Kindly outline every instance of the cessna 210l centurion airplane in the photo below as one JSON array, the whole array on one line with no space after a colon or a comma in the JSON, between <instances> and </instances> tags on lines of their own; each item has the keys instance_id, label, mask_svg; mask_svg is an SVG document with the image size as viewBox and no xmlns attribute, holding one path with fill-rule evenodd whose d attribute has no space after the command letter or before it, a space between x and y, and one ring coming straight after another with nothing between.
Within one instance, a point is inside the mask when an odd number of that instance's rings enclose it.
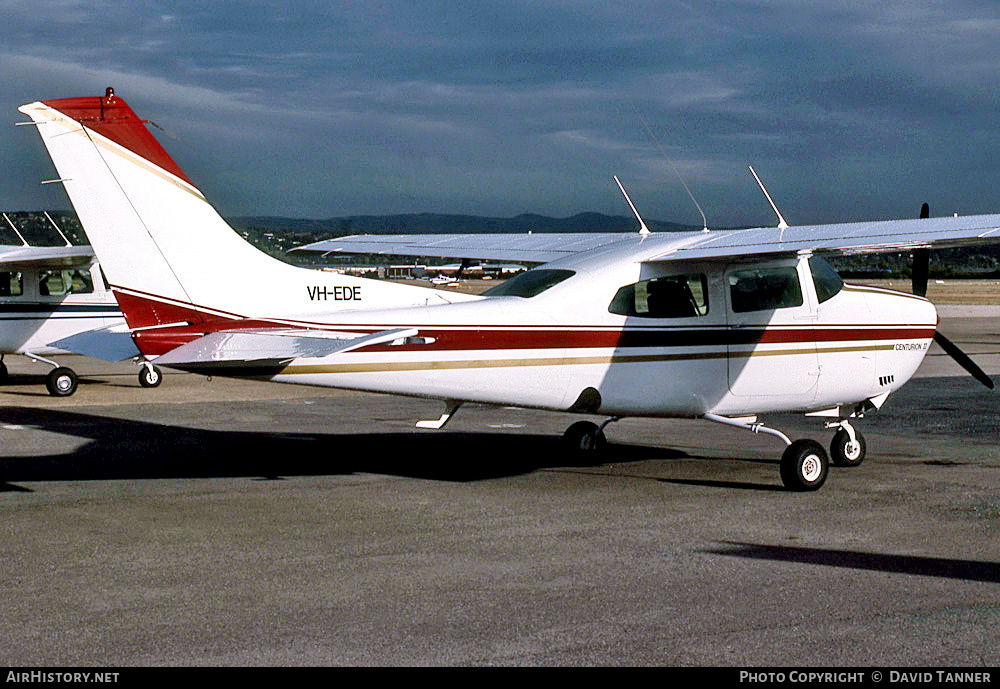
<instances>
[{"instance_id":1,"label":"cessna 210l centurion airplane","mask_svg":"<svg viewBox=\"0 0 1000 689\"><path fill-rule=\"evenodd\" d=\"M768 412L803 412L823 417L835 432L831 448L834 464L856 465L865 458L865 442L851 420L877 408L914 374L936 334L937 312L927 299L880 289L845 285L819 254L901 250L1000 241L999 215L687 233L386 237L344 237L323 249L494 259L544 263L477 296L294 267L259 253L232 231L124 101L109 88L104 96L34 102L19 108L36 125L120 304L138 349L158 364L195 372L436 398L447 404L443 417L417 426L441 428L464 401L603 415L605 423L577 422L566 433L567 444L586 454L602 448L604 425L620 417L694 417L775 435L787 445L780 464L781 479L792 490L814 490L826 481L828 452L812 439L793 440L757 420ZM992 381L956 351L965 366L991 385Z\"/></svg>"}]
</instances>

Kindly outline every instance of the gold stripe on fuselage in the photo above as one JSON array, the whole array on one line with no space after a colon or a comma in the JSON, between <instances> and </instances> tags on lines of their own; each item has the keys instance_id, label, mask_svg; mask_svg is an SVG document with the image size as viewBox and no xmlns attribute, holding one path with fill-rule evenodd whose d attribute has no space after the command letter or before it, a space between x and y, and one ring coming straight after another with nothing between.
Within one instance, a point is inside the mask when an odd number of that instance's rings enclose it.
<instances>
[{"instance_id":1,"label":"gold stripe on fuselage","mask_svg":"<svg viewBox=\"0 0 1000 689\"><path fill-rule=\"evenodd\" d=\"M550 366L598 365L716 359L723 358L745 358L767 356L784 356L868 351L892 351L896 344L831 347L825 348L754 350L743 352L714 352L640 355L614 355L571 357L549 357L494 359L419 361L407 362L382 362L327 364L292 364L284 368L278 375L301 375L359 373L372 373L491 368L504 368Z\"/></svg>"}]
</instances>

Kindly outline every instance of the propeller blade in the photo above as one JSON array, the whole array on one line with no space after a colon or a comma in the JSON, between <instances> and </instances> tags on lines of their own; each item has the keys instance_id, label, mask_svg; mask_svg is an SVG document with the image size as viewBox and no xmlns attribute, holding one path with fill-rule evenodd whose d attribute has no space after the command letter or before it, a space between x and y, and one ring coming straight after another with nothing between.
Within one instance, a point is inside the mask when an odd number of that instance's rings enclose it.
<instances>
[{"instance_id":1,"label":"propeller blade","mask_svg":"<svg viewBox=\"0 0 1000 689\"><path fill-rule=\"evenodd\" d=\"M914 249L912 256L912 293L919 296L925 297L927 292L929 265L929 249ZM920 218L925 219L929 218L929 205L925 202L920 209Z\"/></svg>"},{"instance_id":2,"label":"propeller blade","mask_svg":"<svg viewBox=\"0 0 1000 689\"><path fill-rule=\"evenodd\" d=\"M961 366L969 373L989 389L994 389L994 383L986 373L980 368L958 347L939 332L935 332L934 341Z\"/></svg>"},{"instance_id":3,"label":"propeller blade","mask_svg":"<svg viewBox=\"0 0 1000 689\"><path fill-rule=\"evenodd\" d=\"M925 248L920 249L914 249L912 253L912 293L922 297L926 297L928 284L929 264L929 250Z\"/></svg>"}]
</instances>

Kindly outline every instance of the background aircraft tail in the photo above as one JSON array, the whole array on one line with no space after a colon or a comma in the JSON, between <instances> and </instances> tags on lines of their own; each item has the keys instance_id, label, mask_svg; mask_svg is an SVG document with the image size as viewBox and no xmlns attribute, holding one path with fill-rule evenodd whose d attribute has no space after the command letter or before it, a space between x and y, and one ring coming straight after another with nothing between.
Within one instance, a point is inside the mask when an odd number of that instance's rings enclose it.
<instances>
[{"instance_id":1,"label":"background aircraft tail","mask_svg":"<svg viewBox=\"0 0 1000 689\"><path fill-rule=\"evenodd\" d=\"M327 312L343 309L372 308L441 303L463 299L463 295L444 295L436 290L295 267L268 256L242 239L222 218L147 129L145 123L109 88L105 96L41 101L22 106L19 111L31 117L48 150L64 186L132 329L186 321L193 323L222 318L259 317Z\"/></svg>"}]
</instances>

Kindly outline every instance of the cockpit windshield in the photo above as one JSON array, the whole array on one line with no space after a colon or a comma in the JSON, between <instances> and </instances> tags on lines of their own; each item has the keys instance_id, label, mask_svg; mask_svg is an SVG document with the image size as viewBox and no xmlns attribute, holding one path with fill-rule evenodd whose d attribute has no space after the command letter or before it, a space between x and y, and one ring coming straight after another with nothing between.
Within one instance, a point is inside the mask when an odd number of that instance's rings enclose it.
<instances>
[{"instance_id":1,"label":"cockpit windshield","mask_svg":"<svg viewBox=\"0 0 1000 689\"><path fill-rule=\"evenodd\" d=\"M817 295L818 302L823 303L840 292L843 287L843 281L831 265L827 261L820 257L816 256L809 257L809 265L812 275Z\"/></svg>"},{"instance_id":2,"label":"cockpit windshield","mask_svg":"<svg viewBox=\"0 0 1000 689\"><path fill-rule=\"evenodd\" d=\"M526 298L533 297L574 275L576 271L556 269L536 269L521 273L482 293L485 296L512 296Z\"/></svg>"}]
</instances>

